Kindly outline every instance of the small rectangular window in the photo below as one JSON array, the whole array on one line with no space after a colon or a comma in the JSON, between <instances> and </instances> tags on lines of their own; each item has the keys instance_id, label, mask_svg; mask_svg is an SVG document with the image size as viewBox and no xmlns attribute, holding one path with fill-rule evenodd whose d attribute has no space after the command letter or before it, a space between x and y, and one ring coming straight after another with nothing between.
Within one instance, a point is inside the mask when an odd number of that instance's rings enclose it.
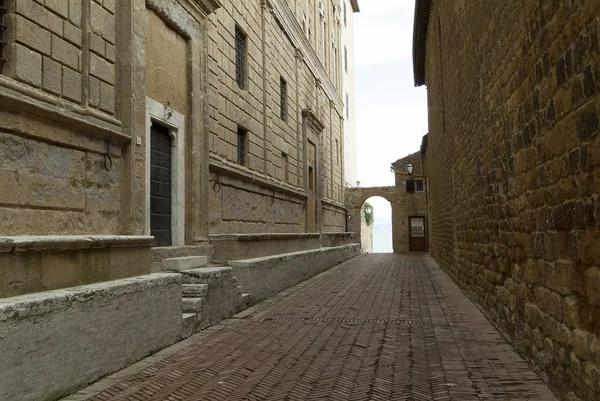
<instances>
[{"instance_id":1,"label":"small rectangular window","mask_svg":"<svg viewBox=\"0 0 600 401\"><path fill-rule=\"evenodd\" d=\"M247 37L245 33L236 25L235 30L235 51L236 73L236 81L238 85L241 89L246 89L246 73L247 69L246 65L247 53Z\"/></svg>"},{"instance_id":2,"label":"small rectangular window","mask_svg":"<svg viewBox=\"0 0 600 401\"><path fill-rule=\"evenodd\" d=\"M6 36L5 32L6 28L4 15L8 12L4 5L4 0L0 0L0 75L3 71L3 67L5 63L5 52L4 47L7 45L5 41Z\"/></svg>"},{"instance_id":3,"label":"small rectangular window","mask_svg":"<svg viewBox=\"0 0 600 401\"><path fill-rule=\"evenodd\" d=\"M407 180L406 183L406 193L414 193L415 191L415 181L413 180Z\"/></svg>"},{"instance_id":4,"label":"small rectangular window","mask_svg":"<svg viewBox=\"0 0 600 401\"><path fill-rule=\"evenodd\" d=\"M424 190L424 181L422 180L416 180L416 192L423 192Z\"/></svg>"},{"instance_id":5,"label":"small rectangular window","mask_svg":"<svg viewBox=\"0 0 600 401\"><path fill-rule=\"evenodd\" d=\"M349 96L347 92L346 94L346 113L347 119L350 119L350 115L349 102Z\"/></svg>"},{"instance_id":6,"label":"small rectangular window","mask_svg":"<svg viewBox=\"0 0 600 401\"><path fill-rule=\"evenodd\" d=\"M245 166L247 157L247 132L244 128L238 127L237 134L237 164Z\"/></svg>"},{"instance_id":7,"label":"small rectangular window","mask_svg":"<svg viewBox=\"0 0 600 401\"><path fill-rule=\"evenodd\" d=\"M280 117L283 121L287 119L287 82L282 78L284 77L280 77Z\"/></svg>"},{"instance_id":8,"label":"small rectangular window","mask_svg":"<svg viewBox=\"0 0 600 401\"><path fill-rule=\"evenodd\" d=\"M348 53L347 48L348 47L344 46L344 64L345 72L348 73Z\"/></svg>"}]
</instances>

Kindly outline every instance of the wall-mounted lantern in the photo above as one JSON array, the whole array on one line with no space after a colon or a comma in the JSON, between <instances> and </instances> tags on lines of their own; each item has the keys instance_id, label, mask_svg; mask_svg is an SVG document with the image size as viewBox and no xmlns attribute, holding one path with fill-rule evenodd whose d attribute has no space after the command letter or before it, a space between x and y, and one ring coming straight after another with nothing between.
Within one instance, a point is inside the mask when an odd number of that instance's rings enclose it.
<instances>
[{"instance_id":1,"label":"wall-mounted lantern","mask_svg":"<svg viewBox=\"0 0 600 401\"><path fill-rule=\"evenodd\" d=\"M410 163L405 166L405 169L408 175L413 175L414 169L414 165L411 163Z\"/></svg>"}]
</instances>

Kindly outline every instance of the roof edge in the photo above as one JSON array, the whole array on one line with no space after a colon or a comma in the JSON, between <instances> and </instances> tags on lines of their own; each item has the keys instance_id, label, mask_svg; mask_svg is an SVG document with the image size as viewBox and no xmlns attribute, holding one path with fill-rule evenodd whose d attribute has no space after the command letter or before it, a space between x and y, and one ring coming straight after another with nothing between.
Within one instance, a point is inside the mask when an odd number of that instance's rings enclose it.
<instances>
[{"instance_id":1,"label":"roof edge","mask_svg":"<svg viewBox=\"0 0 600 401\"><path fill-rule=\"evenodd\" d=\"M354 12L360 12L359 3L358 5L358 0L350 0L350 2Z\"/></svg>"},{"instance_id":2,"label":"roof edge","mask_svg":"<svg viewBox=\"0 0 600 401\"><path fill-rule=\"evenodd\" d=\"M413 67L414 83L416 87L421 86L425 84L425 64L426 42L431 6L431 0L415 0L415 9L413 33Z\"/></svg>"}]
</instances>

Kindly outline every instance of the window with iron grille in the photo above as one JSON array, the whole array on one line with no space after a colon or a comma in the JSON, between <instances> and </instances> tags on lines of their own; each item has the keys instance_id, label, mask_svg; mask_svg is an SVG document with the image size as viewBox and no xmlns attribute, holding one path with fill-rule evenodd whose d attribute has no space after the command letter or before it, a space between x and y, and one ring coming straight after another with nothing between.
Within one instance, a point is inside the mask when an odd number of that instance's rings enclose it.
<instances>
[{"instance_id":1,"label":"window with iron grille","mask_svg":"<svg viewBox=\"0 0 600 401\"><path fill-rule=\"evenodd\" d=\"M423 192L424 190L424 181L422 180L416 180L416 192Z\"/></svg>"},{"instance_id":2,"label":"window with iron grille","mask_svg":"<svg viewBox=\"0 0 600 401\"><path fill-rule=\"evenodd\" d=\"M247 150L247 130L241 127L238 127L237 134L237 164L245 166L247 157L246 158Z\"/></svg>"},{"instance_id":3,"label":"window with iron grille","mask_svg":"<svg viewBox=\"0 0 600 401\"><path fill-rule=\"evenodd\" d=\"M246 73L247 69L246 65L247 59L247 37L245 33L236 25L235 30L235 39L236 73L236 81L238 85L241 89L246 89Z\"/></svg>"},{"instance_id":4,"label":"window with iron grille","mask_svg":"<svg viewBox=\"0 0 600 401\"><path fill-rule=\"evenodd\" d=\"M287 119L287 82L282 78L284 77L280 77L280 117L283 121Z\"/></svg>"},{"instance_id":5,"label":"window with iron grille","mask_svg":"<svg viewBox=\"0 0 600 401\"><path fill-rule=\"evenodd\" d=\"M6 47L5 38L6 37L5 32L6 28L4 16L7 12L4 4L4 0L0 0L0 75L3 71L3 67L5 63L5 45Z\"/></svg>"}]
</instances>

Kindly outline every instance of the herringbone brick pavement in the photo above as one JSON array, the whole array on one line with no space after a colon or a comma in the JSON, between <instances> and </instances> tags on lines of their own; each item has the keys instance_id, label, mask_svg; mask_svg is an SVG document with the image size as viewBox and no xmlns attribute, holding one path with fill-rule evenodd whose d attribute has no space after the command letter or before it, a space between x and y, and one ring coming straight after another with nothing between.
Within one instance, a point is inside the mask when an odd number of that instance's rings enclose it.
<instances>
[{"instance_id":1,"label":"herringbone brick pavement","mask_svg":"<svg viewBox=\"0 0 600 401\"><path fill-rule=\"evenodd\" d=\"M206 400L456 400L556 400L552 393L442 270L425 254L370 254L356 258L282 293L100 382L66 399L70 401L83 400L179 401Z\"/></svg>"}]
</instances>

